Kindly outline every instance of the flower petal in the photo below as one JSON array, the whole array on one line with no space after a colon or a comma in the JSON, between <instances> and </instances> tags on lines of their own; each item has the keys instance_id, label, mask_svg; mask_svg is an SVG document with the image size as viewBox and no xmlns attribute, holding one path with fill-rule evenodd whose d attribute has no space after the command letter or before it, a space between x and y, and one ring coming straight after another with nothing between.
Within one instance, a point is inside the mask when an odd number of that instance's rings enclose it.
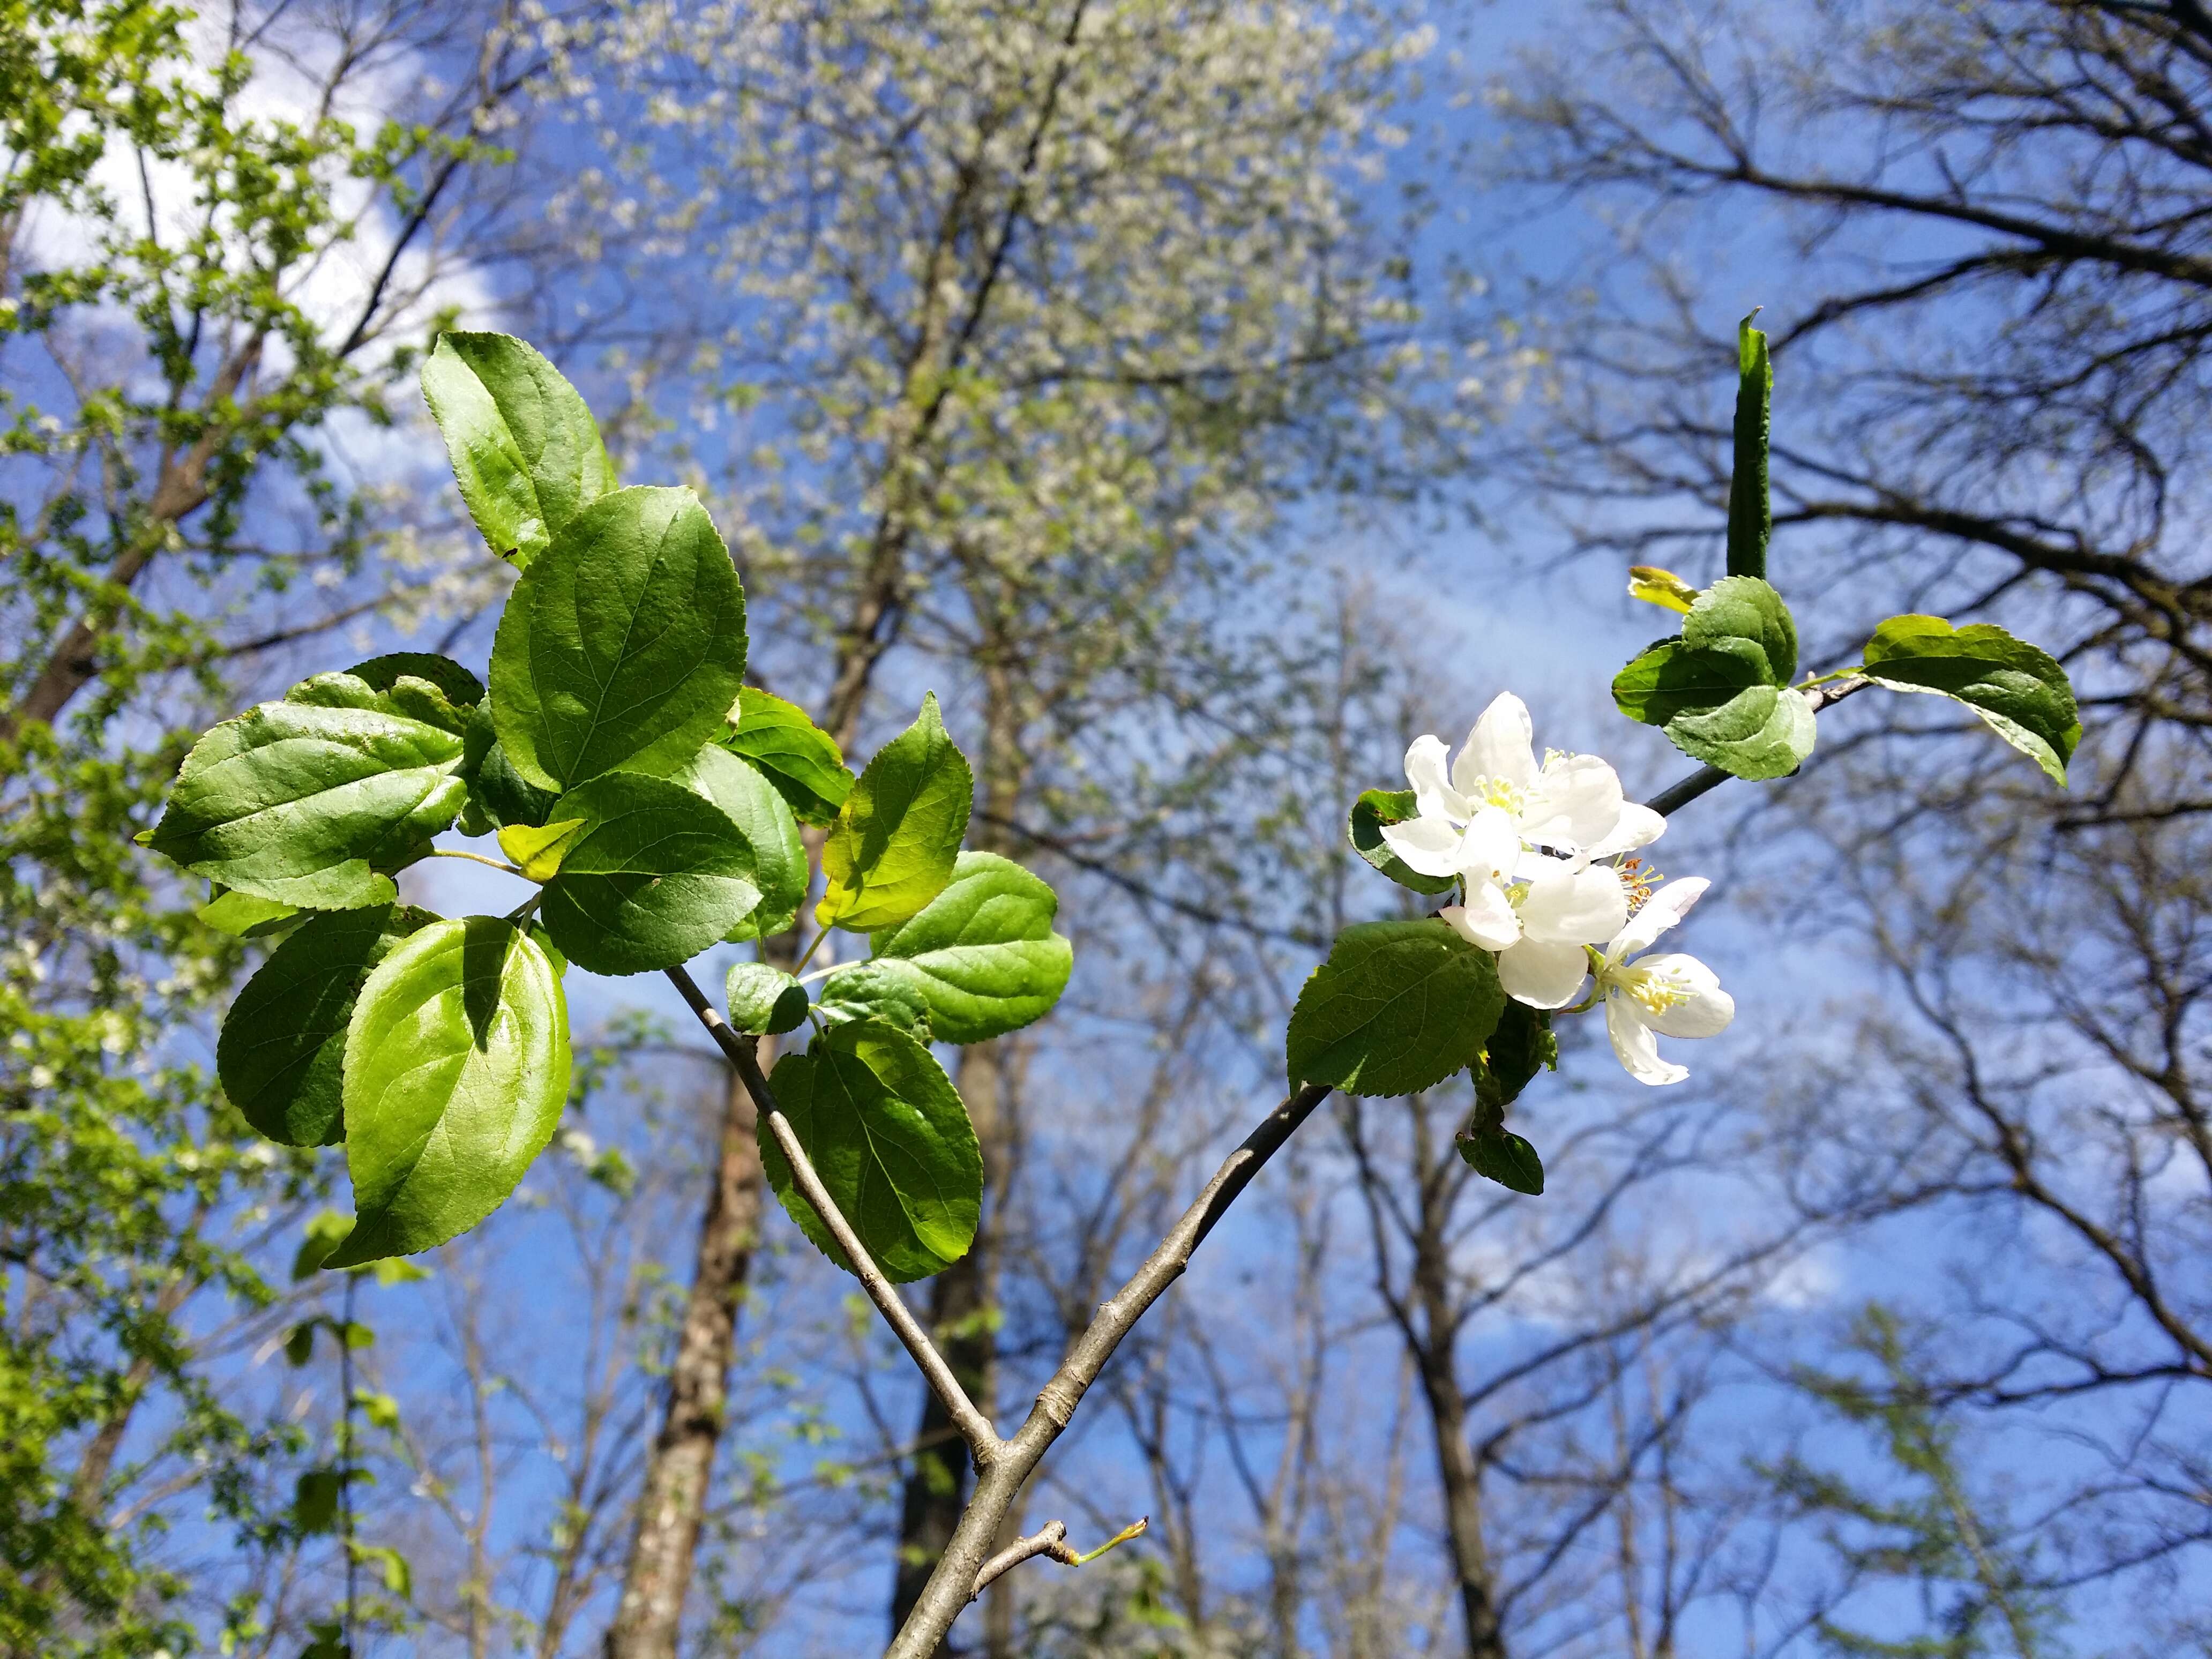
<instances>
[{"instance_id":1,"label":"flower petal","mask_svg":"<svg viewBox=\"0 0 2212 1659\"><path fill-rule=\"evenodd\" d=\"M1701 1038L1717 1035L1729 1025L1735 1011L1732 998L1721 988L1714 973L1698 959L1682 953L1645 957L1637 965L1649 982L1656 981L1684 999L1655 1012L1644 1010L1641 1018L1658 1033L1673 1037Z\"/></svg>"},{"instance_id":2,"label":"flower petal","mask_svg":"<svg viewBox=\"0 0 2212 1659\"><path fill-rule=\"evenodd\" d=\"M1537 860L1548 866L1534 876L1518 907L1524 933L1531 939L1554 944L1601 944L1611 939L1629 921L1627 895L1613 870Z\"/></svg>"},{"instance_id":3,"label":"flower petal","mask_svg":"<svg viewBox=\"0 0 2212 1659\"><path fill-rule=\"evenodd\" d=\"M1620 817L1613 830L1595 845L1587 849L1590 856L1596 858L1635 851L1655 842L1664 831L1667 823L1663 816L1642 804L1623 801Z\"/></svg>"},{"instance_id":4,"label":"flower petal","mask_svg":"<svg viewBox=\"0 0 2212 1659\"><path fill-rule=\"evenodd\" d=\"M1516 696L1504 692L1493 700L1474 726L1453 769L1453 782L1461 792L1470 796L1479 793L1481 780L1494 780L1516 788L1526 788L1537 775L1528 709Z\"/></svg>"},{"instance_id":5,"label":"flower petal","mask_svg":"<svg viewBox=\"0 0 2212 1659\"><path fill-rule=\"evenodd\" d=\"M1504 891L1494 883L1469 879L1466 904L1446 907L1439 913L1443 920L1469 942L1491 951L1503 951L1515 945L1521 936L1518 920Z\"/></svg>"},{"instance_id":6,"label":"flower petal","mask_svg":"<svg viewBox=\"0 0 2212 1659\"><path fill-rule=\"evenodd\" d=\"M1607 996L1606 1006L1607 1032L1617 1057L1632 1078L1649 1085L1665 1085L1685 1080L1689 1075L1687 1069L1660 1059L1655 1035L1641 1017L1641 1010L1625 994L1616 992Z\"/></svg>"},{"instance_id":7,"label":"flower petal","mask_svg":"<svg viewBox=\"0 0 2212 1659\"><path fill-rule=\"evenodd\" d=\"M1650 947L1661 934L1678 923L1711 885L1706 878L1691 878L1668 883L1656 891L1607 945L1605 954L1609 961L1617 963Z\"/></svg>"},{"instance_id":8,"label":"flower petal","mask_svg":"<svg viewBox=\"0 0 2212 1659\"><path fill-rule=\"evenodd\" d=\"M1618 775L1608 763L1595 756L1565 755L1550 758L1528 790L1521 820L1522 834L1531 842L1576 850L1593 847L1610 836L1618 824L1625 802Z\"/></svg>"},{"instance_id":9,"label":"flower petal","mask_svg":"<svg viewBox=\"0 0 2212 1659\"><path fill-rule=\"evenodd\" d=\"M1588 958L1582 945L1540 941L1525 936L1519 942L1499 952L1498 970L1501 984L1509 995L1529 1006L1545 1009L1562 1008L1576 1000L1587 977Z\"/></svg>"},{"instance_id":10,"label":"flower petal","mask_svg":"<svg viewBox=\"0 0 2212 1659\"><path fill-rule=\"evenodd\" d=\"M1522 850L1520 837L1512 817L1501 808L1486 805L1476 811L1468 825L1459 848L1457 870L1471 881L1502 883L1512 877Z\"/></svg>"},{"instance_id":11,"label":"flower petal","mask_svg":"<svg viewBox=\"0 0 2212 1659\"><path fill-rule=\"evenodd\" d=\"M1443 877L1458 874L1462 833L1448 820L1440 817L1425 815L1399 823L1382 826L1381 833L1385 844L1413 871L1425 875Z\"/></svg>"},{"instance_id":12,"label":"flower petal","mask_svg":"<svg viewBox=\"0 0 2212 1659\"><path fill-rule=\"evenodd\" d=\"M1471 815L1471 805L1446 779L1447 749L1442 739L1430 733L1416 738L1407 750L1405 762L1407 778L1416 795L1422 817L1446 818L1462 823Z\"/></svg>"}]
</instances>

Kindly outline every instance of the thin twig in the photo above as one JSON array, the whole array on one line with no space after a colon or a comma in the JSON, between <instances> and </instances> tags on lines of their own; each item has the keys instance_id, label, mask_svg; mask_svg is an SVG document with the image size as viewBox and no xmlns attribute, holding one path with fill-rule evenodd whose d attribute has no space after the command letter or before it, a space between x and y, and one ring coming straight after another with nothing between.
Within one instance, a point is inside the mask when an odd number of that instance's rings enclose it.
<instances>
[{"instance_id":1,"label":"thin twig","mask_svg":"<svg viewBox=\"0 0 2212 1659\"><path fill-rule=\"evenodd\" d=\"M1024 1561L1042 1555L1066 1566L1079 1567L1146 1532L1149 1525L1149 1516L1139 1518L1092 1550L1079 1553L1066 1543L1066 1523L1057 1520L1050 1521L1036 1533L1018 1540L988 1560L978 1571L970 1600L979 1596L991 1583Z\"/></svg>"},{"instance_id":2,"label":"thin twig","mask_svg":"<svg viewBox=\"0 0 2212 1659\"><path fill-rule=\"evenodd\" d=\"M1066 1564L1072 1564L1075 1554L1065 1543L1066 1528L1063 1522L1053 1519L1036 1533L1021 1539L989 1559L977 1572L969 1599L979 1596L988 1585L1012 1568L1039 1555L1048 1555Z\"/></svg>"},{"instance_id":3,"label":"thin twig","mask_svg":"<svg viewBox=\"0 0 2212 1659\"><path fill-rule=\"evenodd\" d=\"M712 1006L685 968L669 969L665 974L738 1072L756 1107L761 1124L771 1133L792 1168L796 1184L845 1255L864 1289L922 1373L969 1447L979 1469L988 1469L1006 1448L989 1421L974 1404L922 1326L866 1249L857 1234L830 1194L787 1118L782 1114L758 1065L755 1039L737 1033Z\"/></svg>"}]
</instances>

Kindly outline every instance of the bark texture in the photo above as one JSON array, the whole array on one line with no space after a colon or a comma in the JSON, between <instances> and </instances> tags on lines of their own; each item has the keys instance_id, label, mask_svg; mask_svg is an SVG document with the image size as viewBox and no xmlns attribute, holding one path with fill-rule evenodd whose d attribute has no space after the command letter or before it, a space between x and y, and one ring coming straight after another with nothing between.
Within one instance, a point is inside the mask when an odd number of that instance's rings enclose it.
<instances>
[{"instance_id":1,"label":"bark texture","mask_svg":"<svg viewBox=\"0 0 2212 1659\"><path fill-rule=\"evenodd\" d=\"M617 1615L604 1643L606 1659L675 1659L717 1448L725 1425L728 1372L734 1353L737 1316L759 1229L764 1190L751 1097L732 1070L727 1076L714 1185L702 1219L694 1278L671 1376L663 1422L651 1449ZM772 1039L763 1039L763 1063L773 1065Z\"/></svg>"}]
</instances>

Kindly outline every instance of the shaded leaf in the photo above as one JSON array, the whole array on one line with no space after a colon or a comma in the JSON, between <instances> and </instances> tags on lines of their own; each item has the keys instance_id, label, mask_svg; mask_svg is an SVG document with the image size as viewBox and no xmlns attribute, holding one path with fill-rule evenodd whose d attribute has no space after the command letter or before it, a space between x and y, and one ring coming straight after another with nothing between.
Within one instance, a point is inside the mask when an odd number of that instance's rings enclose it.
<instances>
[{"instance_id":1,"label":"shaded leaf","mask_svg":"<svg viewBox=\"0 0 2212 1659\"><path fill-rule=\"evenodd\" d=\"M1431 877L1413 871L1389 848L1381 833L1383 827L1404 822L1419 816L1418 801L1413 791L1370 790L1363 792L1356 799L1349 816L1348 834L1351 843L1364 861L1400 884L1422 894L1434 896L1453 891L1458 884L1452 877Z\"/></svg>"},{"instance_id":2,"label":"shaded leaf","mask_svg":"<svg viewBox=\"0 0 2212 1659\"><path fill-rule=\"evenodd\" d=\"M774 1092L830 1194L885 1275L902 1283L939 1272L969 1249L980 1213L983 1166L975 1133L956 1090L925 1046L904 1033L869 1022L842 1024L818 1038L805 1053L786 1055L771 1079ZM824 1255L849 1271L850 1264L793 1183L790 1165L763 1120L760 1139L764 1172L787 1212Z\"/></svg>"},{"instance_id":3,"label":"shaded leaf","mask_svg":"<svg viewBox=\"0 0 2212 1659\"><path fill-rule=\"evenodd\" d=\"M670 778L715 804L737 827L753 851L752 878L761 894L755 908L723 936L728 942L738 943L787 931L795 921L811 878L811 869L797 819L783 795L751 764L715 744L708 744Z\"/></svg>"},{"instance_id":4,"label":"shaded leaf","mask_svg":"<svg viewBox=\"0 0 2212 1659\"><path fill-rule=\"evenodd\" d=\"M1474 1072L1478 1102L1485 1109L1502 1115L1503 1109L1517 1099L1540 1069L1558 1070L1559 1050L1548 1013L1509 999Z\"/></svg>"},{"instance_id":5,"label":"shaded leaf","mask_svg":"<svg viewBox=\"0 0 2212 1659\"><path fill-rule=\"evenodd\" d=\"M258 1133L283 1145L313 1146L335 1143L343 1133L342 1073L347 1029L358 994L369 974L399 940L435 919L429 913L407 908L381 906L313 915L281 944L240 990L223 1023L216 1048L217 1074L228 1097Z\"/></svg>"},{"instance_id":6,"label":"shaded leaf","mask_svg":"<svg viewBox=\"0 0 2212 1659\"><path fill-rule=\"evenodd\" d=\"M1462 1133L1455 1141L1461 1156L1477 1173L1514 1191L1529 1195L1540 1195L1544 1190L1545 1175L1540 1157L1528 1139L1503 1128L1476 1126Z\"/></svg>"},{"instance_id":7,"label":"shaded leaf","mask_svg":"<svg viewBox=\"0 0 2212 1659\"><path fill-rule=\"evenodd\" d=\"M563 853L559 871L544 887L539 915L554 944L568 959L591 972L621 975L659 970L680 964L720 940L759 901L751 848L727 815L701 795L670 780L624 770L596 778L564 794L553 808L555 821L581 820L585 825Z\"/></svg>"},{"instance_id":8,"label":"shaded leaf","mask_svg":"<svg viewBox=\"0 0 2212 1659\"><path fill-rule=\"evenodd\" d=\"M1288 1071L1291 1083L1322 1082L1362 1096L1403 1095L1430 1087L1471 1064L1498 1022L1505 1000L1498 982L1494 956L1468 943L1440 920L1425 919L1357 924L1338 934L1327 961L1309 977L1292 1013L1288 1034Z\"/></svg>"},{"instance_id":9,"label":"shaded leaf","mask_svg":"<svg viewBox=\"0 0 2212 1659\"><path fill-rule=\"evenodd\" d=\"M290 1520L295 1531L307 1536L334 1532L337 1525L340 1498L345 1479L344 1471L327 1467L304 1471L297 1477Z\"/></svg>"},{"instance_id":10,"label":"shaded leaf","mask_svg":"<svg viewBox=\"0 0 2212 1659\"><path fill-rule=\"evenodd\" d=\"M732 1028L752 1035L780 1034L794 1029L805 1020L810 1004L805 987L790 973L766 963L750 962L736 963L729 969L726 987L726 1006Z\"/></svg>"},{"instance_id":11,"label":"shaded leaf","mask_svg":"<svg viewBox=\"0 0 2212 1659\"><path fill-rule=\"evenodd\" d=\"M496 738L490 704L486 701L474 710L465 733L462 775L468 787L468 803L460 825L465 833L480 836L511 825L543 826L559 793L538 787L517 773Z\"/></svg>"}]
</instances>

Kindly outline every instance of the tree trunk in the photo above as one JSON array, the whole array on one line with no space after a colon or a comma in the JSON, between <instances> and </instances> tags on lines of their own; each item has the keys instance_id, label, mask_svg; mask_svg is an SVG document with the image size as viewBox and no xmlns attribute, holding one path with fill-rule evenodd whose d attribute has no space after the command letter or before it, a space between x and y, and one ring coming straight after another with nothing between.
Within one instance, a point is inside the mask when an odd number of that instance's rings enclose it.
<instances>
[{"instance_id":1,"label":"tree trunk","mask_svg":"<svg viewBox=\"0 0 2212 1659\"><path fill-rule=\"evenodd\" d=\"M1465 1401L1458 1382L1452 1336L1455 1332L1441 1214L1431 1215L1435 1182L1424 1179L1423 1231L1416 1243L1413 1291L1421 1308L1424 1332L1416 1355L1419 1379L1431 1419L1448 1540L1462 1600L1468 1659L1506 1659L1493 1578L1485 1541L1480 1471L1468 1440Z\"/></svg>"},{"instance_id":2,"label":"tree trunk","mask_svg":"<svg viewBox=\"0 0 2212 1659\"><path fill-rule=\"evenodd\" d=\"M733 1069L727 1075L715 1181L700 1228L696 1267L670 1379L663 1424L652 1449L638 1504L638 1516L617 1613L605 1642L605 1659L675 1659L716 1449L723 1428L738 1310L759 1227L764 1190L757 1140L755 1108ZM763 1065L772 1066L774 1038L763 1038Z\"/></svg>"},{"instance_id":3,"label":"tree trunk","mask_svg":"<svg viewBox=\"0 0 2212 1659\"><path fill-rule=\"evenodd\" d=\"M29 722L52 724L73 697L100 673L98 654L121 611L120 595L127 593L162 546L169 530L209 500L207 473L228 430L211 423L187 449L164 453L155 489L146 505L145 520L110 566L104 585L119 597L96 601L71 625L15 709L0 713L0 738L12 738ZM228 360L216 374L204 407L209 410L233 397L259 362L262 342L258 335Z\"/></svg>"}]
</instances>

